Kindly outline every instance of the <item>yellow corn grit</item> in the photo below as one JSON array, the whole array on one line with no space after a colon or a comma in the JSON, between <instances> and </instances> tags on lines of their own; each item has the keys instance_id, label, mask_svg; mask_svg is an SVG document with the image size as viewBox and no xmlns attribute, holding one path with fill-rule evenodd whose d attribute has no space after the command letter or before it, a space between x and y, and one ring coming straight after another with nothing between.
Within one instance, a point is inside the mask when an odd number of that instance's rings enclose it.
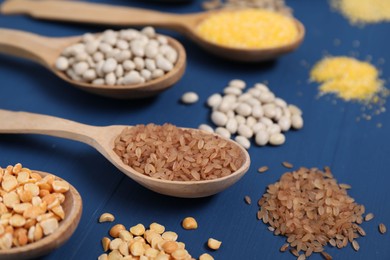
<instances>
[{"instance_id":1,"label":"yellow corn grit","mask_svg":"<svg viewBox=\"0 0 390 260\"><path fill-rule=\"evenodd\" d=\"M213 14L198 25L197 30L198 35L208 41L220 45L236 48L268 48L277 47L294 42L297 38L299 33L296 25L293 19L289 17L270 11L259 9L243 9L232 11L223 11Z\"/></svg>"},{"instance_id":2,"label":"yellow corn grit","mask_svg":"<svg viewBox=\"0 0 390 260\"><path fill-rule=\"evenodd\" d=\"M358 23L362 24L367 23L376 23L384 21L390 21L390 0L331 0L332 6L339 10L342 14L348 18L351 23Z\"/></svg>"},{"instance_id":3,"label":"yellow corn grit","mask_svg":"<svg viewBox=\"0 0 390 260\"><path fill-rule=\"evenodd\" d=\"M310 74L311 80L321 83L320 90L323 93L334 93L339 97L345 100L352 100L365 101L369 100L382 89L383 81L378 78L379 74L378 70L374 66L367 62L363 62L349 57L342 56L340 57L328 57L323 59L314 66Z\"/></svg>"}]
</instances>

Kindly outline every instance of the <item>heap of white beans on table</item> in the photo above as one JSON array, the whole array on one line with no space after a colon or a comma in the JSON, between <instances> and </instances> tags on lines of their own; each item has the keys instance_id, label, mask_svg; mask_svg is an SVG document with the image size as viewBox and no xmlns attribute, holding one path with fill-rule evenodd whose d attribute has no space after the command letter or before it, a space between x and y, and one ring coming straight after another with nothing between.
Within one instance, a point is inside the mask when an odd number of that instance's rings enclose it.
<instances>
[{"instance_id":1,"label":"heap of white beans on table","mask_svg":"<svg viewBox=\"0 0 390 260\"><path fill-rule=\"evenodd\" d=\"M178 53L173 47L169 45L168 40L165 36L156 34L154 27L145 27L140 31L133 29L128 29L119 31L107 30L100 34L95 34L88 33L83 36L81 41L64 49L60 56L57 60L55 66L57 70L64 71L72 80L90 83L96 85L123 85L140 84L161 77L173 69L178 57Z\"/></svg>"},{"instance_id":2,"label":"heap of white beans on table","mask_svg":"<svg viewBox=\"0 0 390 260\"><path fill-rule=\"evenodd\" d=\"M297 129L301 129L303 125L302 111L297 106L286 103L283 99L276 97L272 91L264 84L258 83L243 93L246 86L244 81L235 79L229 82L228 86L223 91L223 95L217 93L210 96L207 101L207 105L212 109L211 120L217 127L214 131L226 138L230 138L235 135L235 140L245 148L249 149L251 144L250 139L254 137L256 145L263 146L268 144L275 145L282 145L286 140L284 133L292 128ZM203 123L199 128L204 130L214 132L213 128Z\"/></svg>"}]
</instances>

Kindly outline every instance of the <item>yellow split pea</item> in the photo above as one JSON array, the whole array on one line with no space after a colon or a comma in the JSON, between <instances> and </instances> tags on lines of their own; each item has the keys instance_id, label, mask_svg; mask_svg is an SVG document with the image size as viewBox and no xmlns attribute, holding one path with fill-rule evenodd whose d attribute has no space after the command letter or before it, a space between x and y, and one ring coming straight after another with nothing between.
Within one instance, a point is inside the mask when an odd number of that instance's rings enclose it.
<instances>
[{"instance_id":1,"label":"yellow split pea","mask_svg":"<svg viewBox=\"0 0 390 260\"><path fill-rule=\"evenodd\" d=\"M294 42L297 38L299 33L296 24L292 18L271 11L258 9L243 9L232 11L228 10L219 12L211 15L198 25L197 32L199 36L208 41L219 45L236 48L270 48L282 46Z\"/></svg>"}]
</instances>

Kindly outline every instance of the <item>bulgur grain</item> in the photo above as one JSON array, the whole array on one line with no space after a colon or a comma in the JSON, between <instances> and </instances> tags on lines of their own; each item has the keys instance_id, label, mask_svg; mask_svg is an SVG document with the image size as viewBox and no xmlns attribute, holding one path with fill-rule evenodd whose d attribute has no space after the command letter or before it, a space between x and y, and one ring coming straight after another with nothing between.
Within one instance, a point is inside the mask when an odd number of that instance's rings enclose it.
<instances>
[{"instance_id":1,"label":"bulgur grain","mask_svg":"<svg viewBox=\"0 0 390 260\"><path fill-rule=\"evenodd\" d=\"M249 205L251 204L251 198L249 196L245 196L244 199L245 203Z\"/></svg>"},{"instance_id":2,"label":"bulgur grain","mask_svg":"<svg viewBox=\"0 0 390 260\"><path fill-rule=\"evenodd\" d=\"M290 169L294 167L293 166L291 163L285 161L281 163L283 164L282 165L286 168Z\"/></svg>"},{"instance_id":3,"label":"bulgur grain","mask_svg":"<svg viewBox=\"0 0 390 260\"><path fill-rule=\"evenodd\" d=\"M364 220L367 221L369 221L373 219L374 218L374 214L373 213L369 213L365 216Z\"/></svg>"}]
</instances>

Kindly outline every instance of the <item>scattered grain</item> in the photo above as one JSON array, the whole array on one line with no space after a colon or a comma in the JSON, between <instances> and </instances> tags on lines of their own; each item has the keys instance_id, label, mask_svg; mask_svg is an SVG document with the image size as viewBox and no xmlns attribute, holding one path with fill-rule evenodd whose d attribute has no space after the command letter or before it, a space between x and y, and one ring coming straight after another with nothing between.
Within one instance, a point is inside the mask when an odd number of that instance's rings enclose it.
<instances>
[{"instance_id":1,"label":"scattered grain","mask_svg":"<svg viewBox=\"0 0 390 260\"><path fill-rule=\"evenodd\" d=\"M332 260L333 259L331 255L326 252L322 251L324 252L321 252L321 254L325 259L326 260Z\"/></svg>"},{"instance_id":2,"label":"scattered grain","mask_svg":"<svg viewBox=\"0 0 390 260\"><path fill-rule=\"evenodd\" d=\"M367 221L369 221L373 219L374 218L374 214L373 213L369 213L365 216L364 220Z\"/></svg>"},{"instance_id":3,"label":"scattered grain","mask_svg":"<svg viewBox=\"0 0 390 260\"><path fill-rule=\"evenodd\" d=\"M281 252L283 252L287 251L288 247L289 249L289 245L290 244L286 243L282 245L280 249Z\"/></svg>"},{"instance_id":4,"label":"scattered grain","mask_svg":"<svg viewBox=\"0 0 390 260\"><path fill-rule=\"evenodd\" d=\"M264 173L264 172L268 171L269 167L267 166L263 166L259 168L258 169L259 174L260 173Z\"/></svg>"},{"instance_id":5,"label":"scattered grain","mask_svg":"<svg viewBox=\"0 0 390 260\"><path fill-rule=\"evenodd\" d=\"M386 228L385 224L381 223L379 225L379 231L381 234L385 234L387 232L387 228Z\"/></svg>"},{"instance_id":6,"label":"scattered grain","mask_svg":"<svg viewBox=\"0 0 390 260\"><path fill-rule=\"evenodd\" d=\"M282 162L282 165L286 168L290 169L294 167L293 166L291 163L284 161L286 162Z\"/></svg>"},{"instance_id":7,"label":"scattered grain","mask_svg":"<svg viewBox=\"0 0 390 260\"><path fill-rule=\"evenodd\" d=\"M244 199L245 203L249 205L251 204L251 198L249 196L245 196Z\"/></svg>"},{"instance_id":8,"label":"scattered grain","mask_svg":"<svg viewBox=\"0 0 390 260\"><path fill-rule=\"evenodd\" d=\"M302 167L297 170L283 174L279 181L273 184L268 185L267 190L258 203L260 208L256 216L269 226L269 230L274 232L275 235L282 235L287 237L287 243L279 250L283 251L290 247L290 252L294 255L303 259L310 256L313 253L321 253L327 259L332 259L327 253L323 252L325 247L328 243L339 248L347 247L348 242L353 243L353 247L357 250L358 246L356 239L360 236L364 236L365 232L359 225L363 219L362 216L365 210L364 206L356 203L347 193L347 186L338 184L336 180L334 179L329 167L325 167L324 172L317 168L306 168ZM301 250L305 253L300 254Z\"/></svg>"},{"instance_id":9,"label":"scattered grain","mask_svg":"<svg viewBox=\"0 0 390 260\"><path fill-rule=\"evenodd\" d=\"M355 251L357 251L361 248L360 247L359 243L355 240L352 241L352 246Z\"/></svg>"}]
</instances>

